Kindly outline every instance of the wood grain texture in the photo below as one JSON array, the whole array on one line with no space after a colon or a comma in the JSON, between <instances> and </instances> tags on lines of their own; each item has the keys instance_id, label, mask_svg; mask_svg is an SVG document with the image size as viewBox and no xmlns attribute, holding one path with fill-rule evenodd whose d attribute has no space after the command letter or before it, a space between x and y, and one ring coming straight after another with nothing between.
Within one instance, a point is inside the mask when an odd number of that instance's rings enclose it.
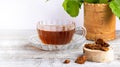
<instances>
[{"instance_id":1,"label":"wood grain texture","mask_svg":"<svg viewBox=\"0 0 120 67\"><path fill-rule=\"evenodd\" d=\"M120 65L120 32L115 33L117 34L117 38L115 40L111 41L109 41L109 42L113 48L114 49L115 57L116 58L113 62L107 63L99 63L91 62L87 61L86 63L81 65L79 64L74 63L75 60L78 55L82 54L82 48L74 50L70 50L73 52L69 53L69 51L65 52L64 51L59 53L60 52L53 51L55 52L48 51L44 51L36 48L32 46L31 45L28 40L29 36L30 36L32 35L37 33L34 33L34 30L29 31L27 30L22 31L23 30L19 31L16 32L19 32L19 36L18 37L18 33L14 33L17 31L15 31L7 36L7 34L3 34L1 38L0 39L0 67L28 67L26 66L31 67L79 67L81 66L88 67L92 66L91 67L95 66L98 67L104 67L109 66L114 67L112 66L117 66L119 67ZM63 62L65 59L69 59L71 60L70 64L63 64ZM86 41L87 43L92 41ZM17 34L16 35L16 36L13 35ZM3 37L5 36L6 38ZM10 39L9 37L10 35Z\"/></svg>"}]
</instances>

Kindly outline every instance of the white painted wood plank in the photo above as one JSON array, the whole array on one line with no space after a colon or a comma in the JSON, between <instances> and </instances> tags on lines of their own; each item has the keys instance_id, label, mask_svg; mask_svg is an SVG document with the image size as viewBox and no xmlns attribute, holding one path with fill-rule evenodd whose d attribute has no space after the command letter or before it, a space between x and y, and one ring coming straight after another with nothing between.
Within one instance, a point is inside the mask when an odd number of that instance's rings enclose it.
<instances>
[{"instance_id":1,"label":"white painted wood plank","mask_svg":"<svg viewBox=\"0 0 120 67\"><path fill-rule=\"evenodd\" d=\"M79 64L74 63L75 59L77 55L82 54L82 49L71 50L72 53L73 51L73 54L71 54L67 51L68 52L60 52L62 53L56 52L44 51L36 48L32 46L31 45L28 41L27 38L29 38L29 36L34 34L36 34L31 31L28 31L29 32L25 31L18 31L23 33L18 33L17 34L15 37L16 38L12 38L13 35L14 36L13 34L16 34L16 33L11 33L12 36L10 36L10 38L4 38L4 35L7 35L5 34L4 33L2 37L5 39L0 38L0 67L28 67L26 66L31 67L81 67L79 66L86 67L94 67L92 66L99 67L107 67L105 66L114 67L119 67L120 65L120 33L117 33L117 37L116 40L111 41L109 42L113 48L115 52L116 58L113 62L107 63L102 63L88 62L88 61L84 64L81 65ZM65 64L61 63L67 58L70 58L71 62L70 64ZM31 34L30 32L31 32L33 33ZM28 34L25 34L26 33ZM18 35L19 34L19 37ZM23 35L25 36L22 36ZM50 57L52 58L49 58Z\"/></svg>"}]
</instances>

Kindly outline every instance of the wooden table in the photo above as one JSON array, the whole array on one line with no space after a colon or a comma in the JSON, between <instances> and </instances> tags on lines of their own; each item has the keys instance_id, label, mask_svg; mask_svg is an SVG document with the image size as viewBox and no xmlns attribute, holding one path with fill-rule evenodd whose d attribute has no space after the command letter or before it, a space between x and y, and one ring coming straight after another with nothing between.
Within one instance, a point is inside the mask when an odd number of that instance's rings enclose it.
<instances>
[{"instance_id":1,"label":"wooden table","mask_svg":"<svg viewBox=\"0 0 120 67\"><path fill-rule=\"evenodd\" d=\"M73 51L77 52L72 54L66 52L65 54L65 52L61 55L59 57L53 56L51 58L47 57L52 53L54 54L52 55L57 55L56 53L47 51L44 51L36 48L31 45L28 40L30 36L36 34L36 31L32 30L1 30L0 33L0 67L81 67L79 66L86 67L107 67L105 66L110 67L120 67L120 31L117 31L117 38L114 40L109 42L113 47L115 55L115 60L111 62L107 63L102 63L88 62L88 61L84 64L78 64L74 63L74 62L76 58L79 54L82 54L82 49L77 49L71 51L75 52ZM70 59L71 61L71 63L67 64L63 64L63 61L66 59ZM87 41L85 42L89 42L91 41ZM82 46L80 47L82 48Z\"/></svg>"}]
</instances>

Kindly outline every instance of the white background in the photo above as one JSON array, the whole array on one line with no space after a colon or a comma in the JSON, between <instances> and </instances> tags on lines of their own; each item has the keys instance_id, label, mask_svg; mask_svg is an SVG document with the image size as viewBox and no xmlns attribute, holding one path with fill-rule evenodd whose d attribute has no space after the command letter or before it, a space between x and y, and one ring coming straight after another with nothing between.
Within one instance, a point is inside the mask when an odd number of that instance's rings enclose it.
<instances>
[{"instance_id":1,"label":"white background","mask_svg":"<svg viewBox=\"0 0 120 67\"><path fill-rule=\"evenodd\" d=\"M63 10L62 5L63 0L51 0L48 2L47 2L44 0L0 0L0 29L18 29L16 30L21 29L35 29L36 25L37 22L41 19L46 19L48 20L52 18L53 19L64 19L68 18L71 19L71 17ZM84 21L83 20L83 8L82 8L78 17L73 19L77 20L76 21L77 25L82 25ZM119 29L120 31L120 20L117 19L117 25L116 23L117 30Z\"/></svg>"}]
</instances>

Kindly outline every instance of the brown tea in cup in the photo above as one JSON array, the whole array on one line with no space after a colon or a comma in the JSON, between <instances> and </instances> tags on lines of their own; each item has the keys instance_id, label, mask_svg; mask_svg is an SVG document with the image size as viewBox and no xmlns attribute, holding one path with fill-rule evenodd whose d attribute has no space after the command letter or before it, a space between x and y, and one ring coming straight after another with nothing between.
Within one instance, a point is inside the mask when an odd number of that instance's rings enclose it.
<instances>
[{"instance_id":1,"label":"brown tea in cup","mask_svg":"<svg viewBox=\"0 0 120 67\"><path fill-rule=\"evenodd\" d=\"M64 45L70 43L75 32L75 24L73 23L65 25L43 25L39 24L37 29L39 38L44 44L51 45Z\"/></svg>"}]
</instances>

